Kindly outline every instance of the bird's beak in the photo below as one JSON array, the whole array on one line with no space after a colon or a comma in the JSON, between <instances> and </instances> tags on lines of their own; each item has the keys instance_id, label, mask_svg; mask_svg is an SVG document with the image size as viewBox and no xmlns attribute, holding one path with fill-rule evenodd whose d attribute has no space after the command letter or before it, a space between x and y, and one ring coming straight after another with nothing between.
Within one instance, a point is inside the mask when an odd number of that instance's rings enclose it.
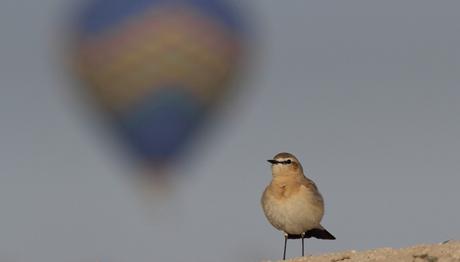
<instances>
[{"instance_id":1,"label":"bird's beak","mask_svg":"<svg viewBox=\"0 0 460 262\"><path fill-rule=\"evenodd\" d=\"M268 162L272 164L276 164L278 162L275 160L271 159L266 161L268 161Z\"/></svg>"}]
</instances>

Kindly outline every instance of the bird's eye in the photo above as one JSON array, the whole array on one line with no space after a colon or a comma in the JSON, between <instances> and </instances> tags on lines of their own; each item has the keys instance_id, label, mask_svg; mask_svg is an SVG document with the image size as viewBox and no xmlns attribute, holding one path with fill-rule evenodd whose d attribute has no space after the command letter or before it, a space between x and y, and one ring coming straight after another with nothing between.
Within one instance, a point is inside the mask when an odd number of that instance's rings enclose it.
<instances>
[{"instance_id":1,"label":"bird's eye","mask_svg":"<svg viewBox=\"0 0 460 262\"><path fill-rule=\"evenodd\" d=\"M287 164L291 164L292 161L290 159L285 161Z\"/></svg>"}]
</instances>

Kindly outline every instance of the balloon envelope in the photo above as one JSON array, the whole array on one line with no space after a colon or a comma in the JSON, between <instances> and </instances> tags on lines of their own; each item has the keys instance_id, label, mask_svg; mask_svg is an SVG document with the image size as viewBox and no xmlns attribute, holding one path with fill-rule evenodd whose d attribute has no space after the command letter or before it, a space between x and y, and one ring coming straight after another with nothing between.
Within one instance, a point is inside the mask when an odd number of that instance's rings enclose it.
<instances>
[{"instance_id":1,"label":"balloon envelope","mask_svg":"<svg viewBox=\"0 0 460 262\"><path fill-rule=\"evenodd\" d=\"M79 75L101 106L110 116L115 127L134 150L139 158L155 165L166 165L179 154L206 117L218 104L233 78L242 56L244 27L234 9L221 0L93 0L88 3L78 15L76 26L75 43L75 63Z\"/></svg>"}]
</instances>

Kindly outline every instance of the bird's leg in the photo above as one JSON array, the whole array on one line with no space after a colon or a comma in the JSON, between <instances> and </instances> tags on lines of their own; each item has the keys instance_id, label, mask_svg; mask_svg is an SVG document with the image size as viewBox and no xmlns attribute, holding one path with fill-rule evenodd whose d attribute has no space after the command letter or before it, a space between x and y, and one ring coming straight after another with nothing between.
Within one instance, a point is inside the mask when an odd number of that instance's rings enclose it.
<instances>
[{"instance_id":1,"label":"bird's leg","mask_svg":"<svg viewBox=\"0 0 460 262\"><path fill-rule=\"evenodd\" d=\"M284 245L283 260L285 260L286 256L286 249L288 237L288 234L286 233L284 234L285 240Z\"/></svg>"},{"instance_id":2,"label":"bird's leg","mask_svg":"<svg viewBox=\"0 0 460 262\"><path fill-rule=\"evenodd\" d=\"M304 256L304 244L305 232L303 232L302 234L301 232L302 246L302 256Z\"/></svg>"}]
</instances>

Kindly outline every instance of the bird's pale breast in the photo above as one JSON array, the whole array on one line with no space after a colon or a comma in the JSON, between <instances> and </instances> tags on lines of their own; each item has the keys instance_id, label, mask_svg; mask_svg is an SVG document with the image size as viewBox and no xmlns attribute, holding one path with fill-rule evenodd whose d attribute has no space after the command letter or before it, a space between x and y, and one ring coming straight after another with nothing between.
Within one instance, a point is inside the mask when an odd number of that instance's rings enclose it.
<instances>
[{"instance_id":1,"label":"bird's pale breast","mask_svg":"<svg viewBox=\"0 0 460 262\"><path fill-rule=\"evenodd\" d=\"M289 234L299 234L320 226L320 222L324 213L324 208L322 199L320 193L314 192L302 184L297 191L283 198L272 193L269 187L265 190L262 199L262 206L265 214L270 223L277 229Z\"/></svg>"}]
</instances>

